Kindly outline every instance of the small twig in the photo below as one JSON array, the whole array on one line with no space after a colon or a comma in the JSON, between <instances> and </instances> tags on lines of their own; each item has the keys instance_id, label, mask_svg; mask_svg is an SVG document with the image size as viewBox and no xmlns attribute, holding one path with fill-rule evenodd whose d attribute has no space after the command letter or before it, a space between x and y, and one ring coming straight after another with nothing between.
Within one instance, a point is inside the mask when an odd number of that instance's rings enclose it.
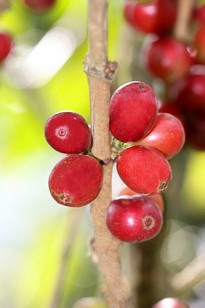
<instances>
[{"instance_id":1,"label":"small twig","mask_svg":"<svg viewBox=\"0 0 205 308\"><path fill-rule=\"evenodd\" d=\"M178 0L177 17L174 30L173 33L176 38L183 41L187 41L189 36L188 29L191 16L194 4L194 0Z\"/></svg>"},{"instance_id":2,"label":"small twig","mask_svg":"<svg viewBox=\"0 0 205 308\"><path fill-rule=\"evenodd\" d=\"M192 261L181 271L173 276L171 283L172 287L179 293L190 290L199 283L204 280L205 280L205 257L204 255L198 257Z\"/></svg>"},{"instance_id":3,"label":"small twig","mask_svg":"<svg viewBox=\"0 0 205 308\"><path fill-rule=\"evenodd\" d=\"M73 209L73 213L69 212L69 218L68 229L66 233L66 238L63 244L63 245L60 262L59 263L59 267L55 283L49 308L58 308L60 305L65 284L65 281L66 269L68 266L68 262L72 248L73 240L73 238L79 228L79 220L81 220L81 217L83 213L83 209Z\"/></svg>"}]
</instances>

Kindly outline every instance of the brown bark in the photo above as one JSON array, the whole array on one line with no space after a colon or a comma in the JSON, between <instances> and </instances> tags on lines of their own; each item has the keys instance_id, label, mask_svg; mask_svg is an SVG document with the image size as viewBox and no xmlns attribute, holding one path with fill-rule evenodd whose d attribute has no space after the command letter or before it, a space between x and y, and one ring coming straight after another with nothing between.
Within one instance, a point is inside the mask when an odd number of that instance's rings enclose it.
<instances>
[{"instance_id":1,"label":"brown bark","mask_svg":"<svg viewBox=\"0 0 205 308\"><path fill-rule=\"evenodd\" d=\"M119 250L121 243L111 235L106 226L106 210L111 200L111 193L112 189L111 184L113 163L111 159L111 141L109 131L109 109L110 89L116 66L116 62L109 62L107 59L107 19L108 2L105 0L88 0L88 33L89 49L85 64L85 69L88 79L90 93L91 121L93 140L92 154L102 162L104 175L103 183L101 191L98 197L94 201L91 206L91 212L93 221L94 237L92 242L93 256L98 266L102 281L102 291L105 299L110 307L115 308L127 308L132 307L130 291L128 284L121 274L121 268Z\"/></svg>"}]
</instances>

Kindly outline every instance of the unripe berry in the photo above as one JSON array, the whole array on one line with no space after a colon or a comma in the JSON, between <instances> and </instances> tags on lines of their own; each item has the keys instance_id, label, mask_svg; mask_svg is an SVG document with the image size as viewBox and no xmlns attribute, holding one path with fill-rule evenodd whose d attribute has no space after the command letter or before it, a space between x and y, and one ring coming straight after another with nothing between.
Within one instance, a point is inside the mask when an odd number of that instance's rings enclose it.
<instances>
[{"instance_id":1,"label":"unripe berry","mask_svg":"<svg viewBox=\"0 0 205 308\"><path fill-rule=\"evenodd\" d=\"M102 178L103 174L101 164L94 158L90 156L81 154L71 154L65 158L60 161L53 169L50 175L48 183L50 192L53 198L59 203L66 206L77 207L85 205L93 201L97 196L101 188L102 182Z\"/></svg>"},{"instance_id":2,"label":"unripe berry","mask_svg":"<svg viewBox=\"0 0 205 308\"><path fill-rule=\"evenodd\" d=\"M185 132L182 124L179 119L172 115L167 113L159 113L153 126L150 132L143 139L138 142L139 145L148 146L154 148L160 152L168 159L172 158L181 151L185 141Z\"/></svg>"},{"instance_id":3,"label":"unripe berry","mask_svg":"<svg viewBox=\"0 0 205 308\"><path fill-rule=\"evenodd\" d=\"M111 132L115 138L123 142L137 141L145 136L151 128L156 118L157 112L157 100L155 95L151 87L145 83L139 81L135 81L126 84L117 89L111 98L109 109L110 121L109 126Z\"/></svg>"},{"instance_id":4,"label":"unripe berry","mask_svg":"<svg viewBox=\"0 0 205 308\"><path fill-rule=\"evenodd\" d=\"M130 242L140 242L145 241L151 239L157 235L160 231L163 223L163 219L161 210L156 206L152 199L146 196L138 196L130 197L120 197L113 200L108 207L107 212L106 219L106 223L108 228L113 235L117 238L123 241Z\"/></svg>"},{"instance_id":5,"label":"unripe berry","mask_svg":"<svg viewBox=\"0 0 205 308\"><path fill-rule=\"evenodd\" d=\"M70 154L77 154L82 152L87 151L91 144L91 134L90 129L84 118L80 115L74 112L70 111L64 111L55 114L48 119L45 126L45 137L48 143L56 150L63 153Z\"/></svg>"},{"instance_id":6,"label":"unripe berry","mask_svg":"<svg viewBox=\"0 0 205 308\"><path fill-rule=\"evenodd\" d=\"M116 165L118 173L122 180L128 187L137 192L141 194L158 194L166 190L172 179L172 172L171 167L169 163L165 157L158 151L149 147L141 146L132 146L122 151L117 160L117 164Z\"/></svg>"},{"instance_id":7,"label":"unripe berry","mask_svg":"<svg viewBox=\"0 0 205 308\"><path fill-rule=\"evenodd\" d=\"M1 32L0 35L0 63L4 61L6 59L10 52L12 47L12 37L7 33L5 33Z\"/></svg>"},{"instance_id":8,"label":"unripe berry","mask_svg":"<svg viewBox=\"0 0 205 308\"><path fill-rule=\"evenodd\" d=\"M32 11L36 13L43 13L50 9L55 4L56 0L22 0L26 6L28 8Z\"/></svg>"}]
</instances>

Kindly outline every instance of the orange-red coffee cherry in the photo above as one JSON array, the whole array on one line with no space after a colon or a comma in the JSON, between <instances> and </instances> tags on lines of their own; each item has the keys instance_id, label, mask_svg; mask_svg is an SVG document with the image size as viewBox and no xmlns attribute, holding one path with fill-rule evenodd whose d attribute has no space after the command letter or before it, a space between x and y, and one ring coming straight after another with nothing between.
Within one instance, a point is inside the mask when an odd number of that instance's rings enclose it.
<instances>
[{"instance_id":1,"label":"orange-red coffee cherry","mask_svg":"<svg viewBox=\"0 0 205 308\"><path fill-rule=\"evenodd\" d=\"M166 190L172 179L172 170L170 165L167 159L158 151L152 148L143 146L132 146L122 151L117 160L116 166L119 175L123 182L131 189L141 194L158 194Z\"/></svg>"},{"instance_id":2,"label":"orange-red coffee cherry","mask_svg":"<svg viewBox=\"0 0 205 308\"><path fill-rule=\"evenodd\" d=\"M154 203L152 199L146 196L129 196L123 197L123 196L113 200L108 207L106 217L106 223L108 228L113 235L117 238L123 241L128 242L140 242L152 239L154 237L160 232L163 222L163 218L162 213L158 206Z\"/></svg>"},{"instance_id":3,"label":"orange-red coffee cherry","mask_svg":"<svg viewBox=\"0 0 205 308\"><path fill-rule=\"evenodd\" d=\"M48 143L56 150L63 153L70 154L77 154L88 150L91 144L91 132L89 127L86 121L81 115L71 111L64 111L57 113L50 117L47 121L45 127L45 137Z\"/></svg>"},{"instance_id":4,"label":"orange-red coffee cherry","mask_svg":"<svg viewBox=\"0 0 205 308\"><path fill-rule=\"evenodd\" d=\"M52 8L56 1L57 0L22 0L28 9L29 9L35 13L43 13L47 11L51 8Z\"/></svg>"},{"instance_id":5,"label":"orange-red coffee cherry","mask_svg":"<svg viewBox=\"0 0 205 308\"><path fill-rule=\"evenodd\" d=\"M117 139L123 142L137 141L142 138L148 133L155 121L158 109L157 104L157 100L155 95L151 87L147 84L143 82L139 81L135 81L125 84L117 89L111 98L109 108L109 112L110 120L109 124L110 130L113 136Z\"/></svg>"},{"instance_id":6,"label":"orange-red coffee cherry","mask_svg":"<svg viewBox=\"0 0 205 308\"><path fill-rule=\"evenodd\" d=\"M164 209L164 200L161 194L156 194L158 195L149 195L149 196L161 210L163 213ZM127 186L123 188L122 188L118 195L119 197L122 196L124 197L129 196L140 196L140 194L132 190L128 187Z\"/></svg>"},{"instance_id":7,"label":"orange-red coffee cherry","mask_svg":"<svg viewBox=\"0 0 205 308\"><path fill-rule=\"evenodd\" d=\"M6 59L10 52L12 48L13 40L10 34L4 32L0 32L0 63L4 61Z\"/></svg>"},{"instance_id":8,"label":"orange-red coffee cherry","mask_svg":"<svg viewBox=\"0 0 205 308\"><path fill-rule=\"evenodd\" d=\"M159 113L155 122L150 132L143 139L138 142L139 145L148 146L154 148L159 151L168 159L172 158L180 152L184 144L185 140L185 133L184 128L182 124L179 119L172 115L167 113Z\"/></svg>"},{"instance_id":9,"label":"orange-red coffee cherry","mask_svg":"<svg viewBox=\"0 0 205 308\"><path fill-rule=\"evenodd\" d=\"M171 298L165 298L161 300L152 306L152 308L189 308L189 305L185 302L177 298L173 298L169 297Z\"/></svg>"},{"instance_id":10,"label":"orange-red coffee cherry","mask_svg":"<svg viewBox=\"0 0 205 308\"><path fill-rule=\"evenodd\" d=\"M93 201L97 196L101 188L102 182L103 173L101 165L96 159L90 156L81 154L72 154L64 158L58 163L56 165L51 172L48 183L50 192L53 198L59 203L63 205L73 207L77 207L85 205Z\"/></svg>"}]
</instances>

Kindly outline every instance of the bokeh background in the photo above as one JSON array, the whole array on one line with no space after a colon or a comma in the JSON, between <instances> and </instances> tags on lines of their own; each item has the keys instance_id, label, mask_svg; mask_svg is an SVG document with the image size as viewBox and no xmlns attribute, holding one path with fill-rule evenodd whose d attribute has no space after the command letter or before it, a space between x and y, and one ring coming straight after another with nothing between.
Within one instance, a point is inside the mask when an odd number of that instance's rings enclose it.
<instances>
[{"instance_id":1,"label":"bokeh background","mask_svg":"<svg viewBox=\"0 0 205 308\"><path fill-rule=\"evenodd\" d=\"M0 68L0 308L46 308L52 300L57 281L63 251L66 256L65 274L61 300L57 307L71 307L79 299L85 296L99 296L99 279L97 271L89 255L89 240L92 235L92 225L89 206L74 210L56 204L49 194L47 180L51 169L64 156L49 147L44 138L44 128L47 118L54 113L63 110L72 110L82 114L89 123L89 94L86 76L83 70L83 64L87 50L87 1L57 0L55 5L49 12L42 14L35 14L27 10L21 1L14 0L6 11L0 13L0 31L7 31L12 35L14 43L12 51ZM182 153L172 160L174 180L165 196L167 208L166 221L168 228L162 247L159 251L159 262L164 266L172 282L174 291L167 291L168 295L177 294L181 297L192 302L196 300L205 301L205 261L205 152L195 150L186 146ZM119 61L119 69L113 85L113 89L125 82L131 81L130 64L133 61L137 79L147 81L148 77L140 66L139 54L136 47L143 37L139 35L137 39L132 32L128 33L122 15L123 1L112 0L109 7L109 60ZM121 184L115 174L113 180L113 196L115 196ZM185 271L191 263L192 273ZM129 44L124 43L124 38Z\"/></svg>"}]
</instances>

